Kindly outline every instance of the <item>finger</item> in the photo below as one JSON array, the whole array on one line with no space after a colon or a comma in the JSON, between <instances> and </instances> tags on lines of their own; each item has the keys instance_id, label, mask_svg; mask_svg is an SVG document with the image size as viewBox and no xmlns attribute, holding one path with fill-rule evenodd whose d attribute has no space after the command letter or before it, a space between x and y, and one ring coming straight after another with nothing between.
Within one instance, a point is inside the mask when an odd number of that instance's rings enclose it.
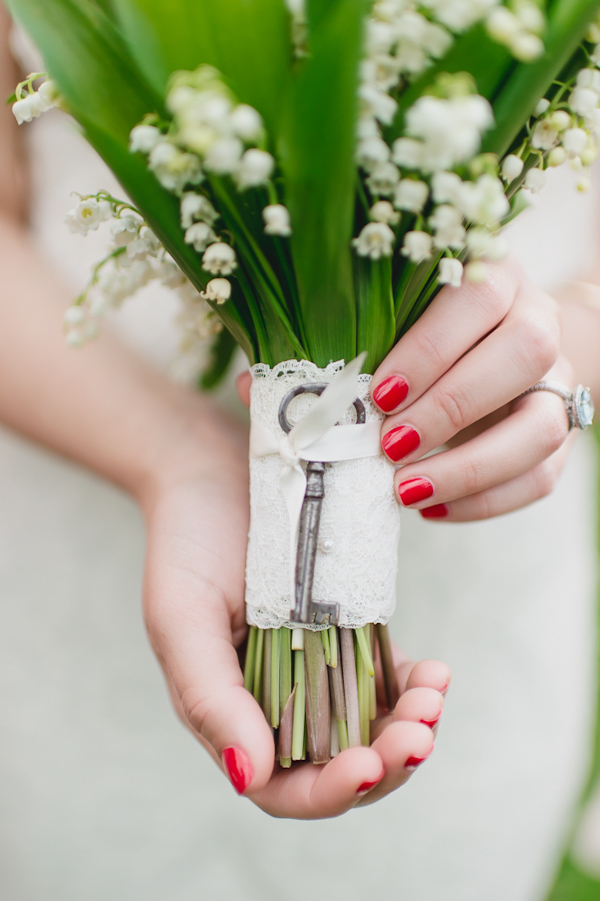
<instances>
[{"instance_id":1,"label":"finger","mask_svg":"<svg viewBox=\"0 0 600 901\"><path fill-rule=\"evenodd\" d=\"M292 817L298 819L318 819L338 816L354 806L358 798L384 778L383 765L380 756L372 748L358 747L345 750L323 767L310 764L294 764L291 769L277 771L267 786L260 791L251 795L253 802L272 815L279 817ZM406 744L408 754L412 746Z\"/></svg>"},{"instance_id":2,"label":"finger","mask_svg":"<svg viewBox=\"0 0 600 901\"><path fill-rule=\"evenodd\" d=\"M246 371L237 376L236 381L236 389L241 401L246 407L250 407L250 391L252 380L252 374L248 371Z\"/></svg>"},{"instance_id":3,"label":"finger","mask_svg":"<svg viewBox=\"0 0 600 901\"><path fill-rule=\"evenodd\" d=\"M413 403L472 347L502 321L514 301L521 276L517 265L513 261L497 267L490 267L489 277L483 285L475 286L466 281L458 288L444 287L421 317L400 340L374 374L372 385L372 397L384 412L389 413Z\"/></svg>"},{"instance_id":4,"label":"finger","mask_svg":"<svg viewBox=\"0 0 600 901\"><path fill-rule=\"evenodd\" d=\"M250 693L245 690L237 654L232 642L230 619L221 597L207 588L203 597L197 598L198 586L194 583L193 601L186 603L186 590L180 579L178 599L170 604L159 583L153 586L156 595L148 625L150 637L177 697L176 705L181 716L197 736L209 747L239 793L264 786L270 778L274 763L274 744L272 734L261 709Z\"/></svg>"},{"instance_id":5,"label":"finger","mask_svg":"<svg viewBox=\"0 0 600 901\"><path fill-rule=\"evenodd\" d=\"M398 669L399 686L401 695L409 689L420 687L432 688L444 695L447 690L451 680L451 670L445 663L435 660L424 660L417 663L402 664Z\"/></svg>"},{"instance_id":6,"label":"finger","mask_svg":"<svg viewBox=\"0 0 600 901\"><path fill-rule=\"evenodd\" d=\"M427 760L433 751L434 741L431 729L420 723L401 721L403 722L392 722L375 741L371 747L381 758L385 771L384 778L357 803L362 804L376 801L405 784L418 767Z\"/></svg>"},{"instance_id":7,"label":"finger","mask_svg":"<svg viewBox=\"0 0 600 901\"><path fill-rule=\"evenodd\" d=\"M423 518L441 522L462 522L482 520L514 511L545 497L553 491L566 461L572 435L556 453L522 475L489 489L448 503L436 504L419 510Z\"/></svg>"},{"instance_id":8,"label":"finger","mask_svg":"<svg viewBox=\"0 0 600 901\"><path fill-rule=\"evenodd\" d=\"M402 695L392 713L378 721L372 728L372 740L376 739L392 721L407 721L421 723L433 730L441 716L444 704L444 698L438 690L427 687L417 687L408 690Z\"/></svg>"},{"instance_id":9,"label":"finger","mask_svg":"<svg viewBox=\"0 0 600 901\"><path fill-rule=\"evenodd\" d=\"M510 402L550 370L557 360L559 333L555 301L539 291L533 313L530 293L519 292L511 310L501 325L460 360L418 400L400 413L388 417L383 427L382 446L389 458L395 462L408 462L429 452L447 441L468 426Z\"/></svg>"},{"instance_id":10,"label":"finger","mask_svg":"<svg viewBox=\"0 0 600 901\"><path fill-rule=\"evenodd\" d=\"M539 392L522 397L514 406L514 412L498 423L465 443L401 468L395 475L396 497L403 506L410 506L417 509L443 503L481 492L514 479L540 464L560 448L568 436L569 424L562 399L548 392Z\"/></svg>"}]
</instances>

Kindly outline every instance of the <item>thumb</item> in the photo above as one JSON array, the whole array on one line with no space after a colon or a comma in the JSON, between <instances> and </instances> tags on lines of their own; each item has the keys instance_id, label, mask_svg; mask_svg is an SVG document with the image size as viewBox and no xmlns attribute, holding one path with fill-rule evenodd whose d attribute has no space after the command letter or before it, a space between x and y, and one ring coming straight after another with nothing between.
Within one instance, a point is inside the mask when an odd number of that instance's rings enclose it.
<instances>
[{"instance_id":1,"label":"thumb","mask_svg":"<svg viewBox=\"0 0 600 901\"><path fill-rule=\"evenodd\" d=\"M236 380L236 387L239 397L246 407L250 407L250 390L252 379L251 373L249 371L245 371L238 376Z\"/></svg>"},{"instance_id":2,"label":"thumb","mask_svg":"<svg viewBox=\"0 0 600 901\"><path fill-rule=\"evenodd\" d=\"M170 612L170 617L151 632L160 634L158 652L172 689L175 704L182 719L202 741L227 774L238 793L258 791L267 784L273 771L275 752L272 733L261 708L244 686L237 653L233 645L229 617L222 598L202 598L201 610Z\"/></svg>"}]
</instances>

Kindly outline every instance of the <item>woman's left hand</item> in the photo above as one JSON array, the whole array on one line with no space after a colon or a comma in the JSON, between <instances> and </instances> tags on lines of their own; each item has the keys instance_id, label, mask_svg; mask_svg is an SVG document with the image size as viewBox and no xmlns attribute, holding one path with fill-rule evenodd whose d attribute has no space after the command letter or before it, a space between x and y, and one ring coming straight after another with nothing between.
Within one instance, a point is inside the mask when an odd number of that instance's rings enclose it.
<instances>
[{"instance_id":1,"label":"woman's left hand","mask_svg":"<svg viewBox=\"0 0 600 901\"><path fill-rule=\"evenodd\" d=\"M552 492L568 454L569 422L562 398L543 390L520 397L522 392L546 376L573 388L574 378L571 366L559 353L560 334L558 305L550 296L533 284L513 259L492 267L486 283L476 286L465 283L459 288L445 287L414 326L400 340L374 374L372 392L375 402L388 415L382 427L382 446L389 459L401 465L395 476L396 497L402 505L418 509L425 518L456 522L483 519L518 509ZM425 456L444 445L450 446L433 455Z\"/></svg>"}]
</instances>

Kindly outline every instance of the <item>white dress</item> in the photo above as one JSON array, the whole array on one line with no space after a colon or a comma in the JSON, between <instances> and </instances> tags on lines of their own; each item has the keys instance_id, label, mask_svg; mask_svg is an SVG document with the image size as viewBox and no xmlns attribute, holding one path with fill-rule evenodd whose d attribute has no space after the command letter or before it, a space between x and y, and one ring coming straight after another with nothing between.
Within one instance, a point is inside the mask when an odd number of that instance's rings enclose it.
<instances>
[{"instance_id":1,"label":"white dress","mask_svg":"<svg viewBox=\"0 0 600 901\"><path fill-rule=\"evenodd\" d=\"M0 896L5 901L106 901L110 898L152 901L195 901L199 898L304 901L313 886L315 897L354 899L400 897L409 901L541 901L553 874L588 761L595 679L594 460L590 442L581 436L554 495L520 512L491 521L465 525L432 524L409 512L403 523L399 608L393 626L397 639L415 658L434 657L447 661L455 671L435 752L406 788L376 805L327 822L274 821L237 795L172 713L161 675L144 636L140 607L144 535L140 514L127 496L84 470L4 430L0 436L0 690L1 702L0 781L2 802ZM65 118L56 112L31 127L35 233L40 246L78 291L100 249L99 242L70 235L61 223L73 190L84 193L113 183ZM578 196L562 175L513 230L513 243L524 262L546 285L584 271L600 241L592 198ZM164 324L173 304L164 294L135 300L123 314L123 334L164 365L174 347L164 345Z\"/></svg>"}]
</instances>

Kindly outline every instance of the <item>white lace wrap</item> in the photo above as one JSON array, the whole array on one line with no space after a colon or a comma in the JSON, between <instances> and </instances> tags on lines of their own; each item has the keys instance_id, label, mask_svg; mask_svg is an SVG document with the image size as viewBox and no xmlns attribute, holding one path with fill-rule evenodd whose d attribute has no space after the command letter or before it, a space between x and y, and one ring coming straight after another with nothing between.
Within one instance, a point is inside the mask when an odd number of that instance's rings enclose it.
<instances>
[{"instance_id":1,"label":"white lace wrap","mask_svg":"<svg viewBox=\"0 0 600 901\"><path fill-rule=\"evenodd\" d=\"M393 492L393 465L381 454L336 462L328 466L324 475L325 495L323 500L313 590L314 600L340 604L339 625L356 628L368 623L387 623L395 607L400 514ZM278 416L281 402L290 389L309 382L330 382L335 374L345 366L342 360L322 369L307 361L286 361L272 368L260 363L252 367L251 414L253 429L272 435L273 451L260 456L250 453L250 484L251 518L246 573L247 622L263 629L290 626L289 616L292 605L290 573L296 563L290 559L290 520L282 486L282 477L290 467L282 441L287 436L279 425ZM358 395L365 407L367 423L378 423L384 418L370 400L371 375L360 375ZM302 394L289 405L288 416L291 424L301 420L318 398L313 394ZM338 423L350 425L355 422L355 411L350 405Z\"/></svg>"}]
</instances>

